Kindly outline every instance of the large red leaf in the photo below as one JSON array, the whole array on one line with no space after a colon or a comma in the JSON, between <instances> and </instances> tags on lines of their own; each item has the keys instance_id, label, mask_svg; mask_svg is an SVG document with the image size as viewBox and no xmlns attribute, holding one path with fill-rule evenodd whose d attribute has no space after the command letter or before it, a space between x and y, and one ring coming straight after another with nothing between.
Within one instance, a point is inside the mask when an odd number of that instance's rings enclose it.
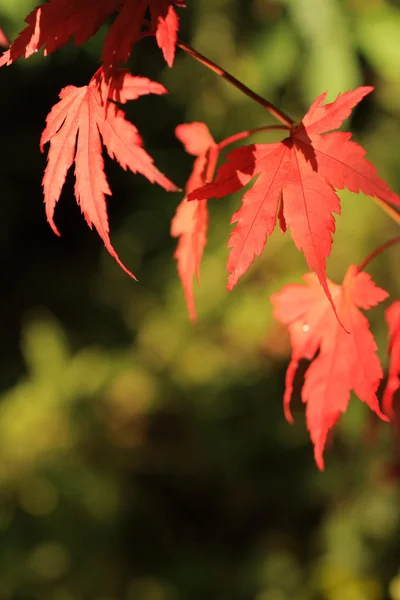
<instances>
[{"instance_id":1,"label":"large red leaf","mask_svg":"<svg viewBox=\"0 0 400 600\"><path fill-rule=\"evenodd\" d=\"M277 214L283 231L289 228L297 248L303 251L309 267L315 271L326 294L332 303L331 293L326 278L326 258L330 254L335 223L333 213L340 214L340 201L333 188L341 189L345 187L352 191L368 194L400 207L400 199L377 174L375 167L364 158L365 152L358 144L350 140L351 134L339 132L321 134L337 127L348 117L353 107L367 94L372 91L372 87L361 87L341 95L334 102L324 105L326 94L322 94L312 105L301 123L281 143L265 144L253 144L236 149L227 156L228 161L221 166L214 182L201 187L188 195L189 200L224 196L239 190L258 174L258 179L250 190L245 193L242 199L242 205L232 218L237 224L232 232L228 245L231 249L227 267L229 273L228 288L232 289L242 275L246 272L256 256L261 254L268 237L275 228Z\"/></svg>"},{"instance_id":2,"label":"large red leaf","mask_svg":"<svg viewBox=\"0 0 400 600\"><path fill-rule=\"evenodd\" d=\"M193 289L193 279L195 275L199 278L200 263L206 242L208 219L207 203L199 201L188 202L186 195L177 208L171 227L171 235L180 239L174 256L177 261L178 272L183 286L190 318L196 321L196 313ZM197 157L194 162L193 169L186 186L186 194L213 178L218 154L218 149L206 125L198 122L193 123L179 125L176 129L176 135L183 144L187 152Z\"/></svg>"},{"instance_id":3,"label":"large red leaf","mask_svg":"<svg viewBox=\"0 0 400 600\"><path fill-rule=\"evenodd\" d=\"M385 315L389 328L389 346L390 364L387 384L383 396L383 409L386 415L388 415L391 419L394 415L393 406L393 398L395 393L400 387L400 301L396 301L388 308Z\"/></svg>"},{"instance_id":4,"label":"large red leaf","mask_svg":"<svg viewBox=\"0 0 400 600\"><path fill-rule=\"evenodd\" d=\"M140 172L152 182L157 183L170 192L177 189L154 165L152 159L144 149L141 137L133 124L125 120L123 111L110 100L117 99L122 102L150 93L163 94L167 91L163 86L144 78L132 76L125 71L120 71L114 81L115 87L106 86L101 69L86 87L67 86L60 92L60 101L53 107L46 120L46 125L41 138L41 150L48 141L50 145L47 165L43 180L43 185L47 219L54 231L58 234L53 218L55 206L60 196L68 170L75 160L75 193L77 201L89 226L94 225L108 250L126 272L133 276L121 262L110 241L105 195L112 195L105 175L101 138L111 158L115 158L125 170L129 168L133 173Z\"/></svg>"},{"instance_id":5,"label":"large red leaf","mask_svg":"<svg viewBox=\"0 0 400 600\"><path fill-rule=\"evenodd\" d=\"M387 420L380 410L376 392L383 374L379 359L376 354L377 346L370 330L368 321L358 308L368 309L384 300L388 295L384 290L376 286L367 273L358 271L357 267L350 266L341 286L326 280L341 323L336 319L314 274L304 275L305 285L288 285L272 297L275 318L288 326L292 345L292 357L286 375L286 388L284 398L285 413L288 420L292 421L289 405L293 389L293 381L300 359L313 360L306 373L302 393L302 401L307 404L306 415L307 424L314 446L315 459L320 470L324 469L323 452L328 432L347 408L351 390L383 419Z\"/></svg>"}]
</instances>

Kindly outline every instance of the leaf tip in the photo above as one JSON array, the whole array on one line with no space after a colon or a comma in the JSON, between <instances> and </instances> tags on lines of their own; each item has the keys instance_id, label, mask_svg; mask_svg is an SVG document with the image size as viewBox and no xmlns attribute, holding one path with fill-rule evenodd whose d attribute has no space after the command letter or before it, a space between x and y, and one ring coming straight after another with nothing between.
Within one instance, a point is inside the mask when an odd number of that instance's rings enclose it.
<instances>
[{"instance_id":1,"label":"leaf tip","mask_svg":"<svg viewBox=\"0 0 400 600\"><path fill-rule=\"evenodd\" d=\"M53 232L59 237L61 237L61 235L57 227L56 226L52 217L48 217L47 219L50 226Z\"/></svg>"},{"instance_id":2,"label":"leaf tip","mask_svg":"<svg viewBox=\"0 0 400 600\"><path fill-rule=\"evenodd\" d=\"M193 325L197 324L197 315L195 307L193 302L193 306L188 305L188 308L189 318Z\"/></svg>"},{"instance_id":3,"label":"leaf tip","mask_svg":"<svg viewBox=\"0 0 400 600\"><path fill-rule=\"evenodd\" d=\"M319 470L322 472L326 471L325 470L324 458L323 457L322 452L320 452L314 451L314 455L315 461Z\"/></svg>"},{"instance_id":4,"label":"leaf tip","mask_svg":"<svg viewBox=\"0 0 400 600\"><path fill-rule=\"evenodd\" d=\"M294 424L294 419L290 409L288 405L284 405L284 415L286 419L289 424Z\"/></svg>"},{"instance_id":5,"label":"leaf tip","mask_svg":"<svg viewBox=\"0 0 400 600\"><path fill-rule=\"evenodd\" d=\"M234 272L230 273L226 287L228 291L232 291L234 287L235 287L240 277L237 271L232 271Z\"/></svg>"}]
</instances>

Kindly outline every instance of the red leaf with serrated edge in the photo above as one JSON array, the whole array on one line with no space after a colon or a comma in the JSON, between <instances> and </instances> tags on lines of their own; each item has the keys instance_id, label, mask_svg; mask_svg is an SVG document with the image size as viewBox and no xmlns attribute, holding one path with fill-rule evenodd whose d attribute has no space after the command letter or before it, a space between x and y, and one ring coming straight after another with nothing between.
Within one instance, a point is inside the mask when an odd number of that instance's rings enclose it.
<instances>
[{"instance_id":1,"label":"red leaf with serrated edge","mask_svg":"<svg viewBox=\"0 0 400 600\"><path fill-rule=\"evenodd\" d=\"M106 74L111 73L121 62L125 63L128 61L133 45L139 41L141 35L144 17L148 6L148 0L125 0L124 4L111 27L107 33L104 43L102 57L104 68Z\"/></svg>"},{"instance_id":2,"label":"red leaf with serrated edge","mask_svg":"<svg viewBox=\"0 0 400 600\"><path fill-rule=\"evenodd\" d=\"M395 393L400 387L400 301L396 301L387 309L385 314L386 320L389 326L389 346L390 364L387 384L383 396L383 409L386 415L391 418L394 418L393 403L393 398Z\"/></svg>"},{"instance_id":3,"label":"red leaf with serrated edge","mask_svg":"<svg viewBox=\"0 0 400 600\"><path fill-rule=\"evenodd\" d=\"M177 208L171 227L171 235L180 239L174 256L177 261L178 272L183 286L189 315L192 320L196 320L196 313L193 289L193 279L195 275L199 278L200 263L206 242L206 237L208 222L208 216L207 203L199 201L187 202L186 195ZM218 155L218 149L206 125L198 122L179 125L175 132L177 137L184 145L187 152L197 157L194 163L192 172L186 186L186 194L198 187L203 183L212 179L214 172Z\"/></svg>"},{"instance_id":4,"label":"red leaf with serrated edge","mask_svg":"<svg viewBox=\"0 0 400 600\"><path fill-rule=\"evenodd\" d=\"M306 373L302 393L302 401L307 404L306 413L307 424L314 446L315 461L320 469L324 469L323 452L328 432L347 408L351 390L383 419L388 420L380 410L376 392L383 374L379 359L376 354L377 346L370 330L368 321L358 308L368 309L386 299L388 295L386 291L376 286L367 273L358 271L357 266L350 266L341 286L326 280L341 323L339 323L331 309L315 275L311 273L304 276L306 285L288 285L270 298L274 308L274 317L289 328L292 347L292 358L286 374L286 388L284 398L285 416L292 421L289 405L293 389L293 381L300 359L313 360Z\"/></svg>"},{"instance_id":5,"label":"red leaf with serrated edge","mask_svg":"<svg viewBox=\"0 0 400 600\"><path fill-rule=\"evenodd\" d=\"M150 8L151 22L151 29L155 34L158 45L161 49L168 65L172 66L175 54L179 21L174 6L186 6L182 0L125 0L122 8L107 34L104 44L102 56L105 72L108 74L122 62L126 63L130 55L132 46L139 41L142 36L142 32L146 11Z\"/></svg>"},{"instance_id":6,"label":"red leaf with serrated edge","mask_svg":"<svg viewBox=\"0 0 400 600\"><path fill-rule=\"evenodd\" d=\"M179 19L173 5L174 4L181 7L185 6L185 2L181 0L154 0L150 0L150 6L152 26L156 33L156 38L158 46L162 50L164 58L168 65L172 67L174 61L177 38L179 27Z\"/></svg>"},{"instance_id":7,"label":"red leaf with serrated edge","mask_svg":"<svg viewBox=\"0 0 400 600\"><path fill-rule=\"evenodd\" d=\"M115 158L125 170L129 168L133 173L140 172L152 182L157 183L170 192L178 189L154 166L152 158L144 150L142 140L135 126L124 119L124 112L111 101L117 96L122 102L149 93L163 94L167 92L163 86L142 77L135 77L121 69L114 81L115 88L106 85L100 69L88 85L83 87L68 86L60 92L60 100L52 109L46 120L46 125L41 138L41 150L46 142L50 143L47 166L44 174L43 185L47 218L54 232L58 234L53 218L55 206L60 196L69 169L75 161L75 196L90 228L94 225L109 252L126 272L133 277L132 273L122 264L110 241L105 194L111 195L104 171L101 138L111 158Z\"/></svg>"},{"instance_id":8,"label":"red leaf with serrated edge","mask_svg":"<svg viewBox=\"0 0 400 600\"><path fill-rule=\"evenodd\" d=\"M50 0L49 2L34 9L26 19L28 26L23 30L12 44L10 48L0 59L0 66L12 63L22 57L27 58L43 46L45 55L49 54L65 44L74 36L76 45L81 45L94 35L110 14L116 11L122 5L122 0Z\"/></svg>"},{"instance_id":9,"label":"red leaf with serrated edge","mask_svg":"<svg viewBox=\"0 0 400 600\"><path fill-rule=\"evenodd\" d=\"M49 54L65 44L74 36L76 45L81 45L93 36L110 15L118 11L118 15L109 30L105 40L102 57L106 73L116 70L121 62L127 62L133 45L141 39L147 10L150 9L151 17L151 31L155 33L157 42L169 66L173 65L179 22L174 6L185 6L184 0L51 0L35 9L26 18L27 25L10 47L0 58L0 66L9 65L22 57L27 58L44 46L45 55Z\"/></svg>"},{"instance_id":10,"label":"red leaf with serrated edge","mask_svg":"<svg viewBox=\"0 0 400 600\"><path fill-rule=\"evenodd\" d=\"M201 198L221 197L239 190L255 176L259 176L252 189L243 195L241 208L232 216L232 222L238 223L232 232L228 245L231 249L227 267L229 272L228 289L232 289L243 274L248 270L256 255L260 255L268 238L275 229L277 214L283 231L289 228L297 248L303 251L309 267L315 271L327 296L333 304L326 276L326 258L330 254L335 223L333 213L340 214L340 201L333 188L341 189L345 187L352 191L368 194L400 207L400 199L377 174L375 167L364 158L365 152L359 145L350 140L351 134L338 132L321 134L336 128L348 117L352 109L364 96L372 91L373 87L362 87L342 94L333 103L322 105L327 94L322 94L312 105L301 123L281 143L265 144L253 144L236 149L227 156L228 161L221 166L214 182L195 190L188 197L189 201Z\"/></svg>"}]
</instances>

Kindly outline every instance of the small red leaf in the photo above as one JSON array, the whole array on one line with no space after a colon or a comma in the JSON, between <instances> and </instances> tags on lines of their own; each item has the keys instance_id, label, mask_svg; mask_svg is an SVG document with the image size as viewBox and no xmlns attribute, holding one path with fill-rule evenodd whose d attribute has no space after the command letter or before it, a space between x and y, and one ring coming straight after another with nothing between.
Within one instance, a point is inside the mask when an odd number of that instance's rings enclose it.
<instances>
[{"instance_id":1,"label":"small red leaf","mask_svg":"<svg viewBox=\"0 0 400 600\"><path fill-rule=\"evenodd\" d=\"M394 418L393 403L393 398L395 393L400 387L400 305L400 301L395 301L386 311L386 320L389 326L389 346L390 364L387 384L383 397L383 409L386 415L391 418Z\"/></svg>"},{"instance_id":2,"label":"small red leaf","mask_svg":"<svg viewBox=\"0 0 400 600\"><path fill-rule=\"evenodd\" d=\"M0 59L0 66L12 63L22 57L27 58L43 46L45 55L49 54L64 45L74 36L76 45L81 45L94 35L110 14L119 8L122 0L50 0L49 2L34 9L25 20L29 24L19 35L8 50Z\"/></svg>"},{"instance_id":3,"label":"small red leaf","mask_svg":"<svg viewBox=\"0 0 400 600\"><path fill-rule=\"evenodd\" d=\"M172 67L174 61L176 45L179 27L179 19L171 1L172 0L151 0L150 2L151 16L153 25L156 32L156 38L158 46L162 50L164 58L168 65ZM184 3L178 3L182 5Z\"/></svg>"},{"instance_id":4,"label":"small red leaf","mask_svg":"<svg viewBox=\"0 0 400 600\"><path fill-rule=\"evenodd\" d=\"M196 321L196 313L193 289L193 279L195 275L199 278L200 263L205 245L208 222L208 212L206 202L199 201L188 202L186 196L177 208L171 227L171 235L180 239L174 255L177 261L178 272L183 286L190 318ZM186 194L198 187L203 183L212 179L218 155L217 147L207 127L202 123L194 122L194 123L179 125L176 129L176 135L184 145L187 152L197 157L194 163L193 169L186 186Z\"/></svg>"},{"instance_id":5,"label":"small red leaf","mask_svg":"<svg viewBox=\"0 0 400 600\"><path fill-rule=\"evenodd\" d=\"M102 58L106 75L110 74L121 62L126 63L131 53L132 46L138 42L143 35L143 27L147 10L150 9L151 21L151 31L155 33L157 43L163 53L165 59L169 66L173 64L179 26L179 20L173 5L186 6L182 0L124 0L123 6L107 34L104 44Z\"/></svg>"},{"instance_id":6,"label":"small red leaf","mask_svg":"<svg viewBox=\"0 0 400 600\"><path fill-rule=\"evenodd\" d=\"M383 375L379 359L376 354L377 346L370 330L368 321L358 308L368 309L384 300L388 295L384 290L376 286L367 273L358 271L356 266L350 266L341 286L326 280L342 327L331 310L314 274L304 275L305 285L288 285L272 297L275 318L288 326L293 350L290 364L287 371L284 401L285 413L288 420L292 420L289 407L293 388L293 381L300 359L313 360L306 373L302 393L302 401L307 404L306 415L307 424L314 446L315 461L320 469L324 469L323 452L328 433L342 413L346 411L352 390L364 402L382 419L388 420L380 410L376 392Z\"/></svg>"}]
</instances>

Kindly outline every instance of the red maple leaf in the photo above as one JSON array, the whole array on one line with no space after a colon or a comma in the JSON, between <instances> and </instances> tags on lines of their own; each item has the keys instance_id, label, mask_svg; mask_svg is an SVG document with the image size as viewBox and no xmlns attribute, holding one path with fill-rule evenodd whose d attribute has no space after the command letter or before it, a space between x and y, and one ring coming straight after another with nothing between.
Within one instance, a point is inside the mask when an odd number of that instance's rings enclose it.
<instances>
[{"instance_id":1,"label":"red maple leaf","mask_svg":"<svg viewBox=\"0 0 400 600\"><path fill-rule=\"evenodd\" d=\"M306 359L311 361L319 350L318 354L306 372L302 393L302 401L307 404L306 413L307 426L313 442L315 459L320 470L324 469L323 452L328 432L347 408L351 390L383 419L388 420L380 410L376 392L383 374L379 359L376 354L377 346L370 330L368 321L358 308L368 309L382 301L388 296L387 292L376 286L367 273L358 271L357 266L350 266L341 286L327 280L331 296L336 308L340 324L331 310L315 274L304 275L305 285L288 285L272 297L275 318L288 326L292 345L292 357L287 371L284 401L285 414L288 420L293 421L289 408L293 387L293 381L300 359Z\"/></svg>"},{"instance_id":2,"label":"red maple leaf","mask_svg":"<svg viewBox=\"0 0 400 600\"><path fill-rule=\"evenodd\" d=\"M28 57L43 47L46 56L65 44L74 36L76 45L81 45L94 35L107 18L111 14L120 7L122 0L50 0L49 2L34 9L26 18L28 25L18 36L9 49L0 59L0 66L12 63L22 57Z\"/></svg>"},{"instance_id":3,"label":"red maple leaf","mask_svg":"<svg viewBox=\"0 0 400 600\"><path fill-rule=\"evenodd\" d=\"M89 226L95 226L107 249L125 271L134 277L121 262L110 241L105 194L112 195L105 176L101 138L111 158L115 158L125 171L128 167L133 173L140 172L152 182L157 183L170 192L177 189L154 165L152 159L144 149L142 140L135 126L124 118L124 112L114 103L115 99L122 103L150 93L159 94L166 93L165 87L142 77L134 77L122 69L113 81L113 86L106 85L100 69L87 86L80 87L68 86L59 93L60 101L54 105L46 120L46 125L40 141L42 152L44 144L50 142L47 165L44 173L43 184L47 219L55 233L59 234L53 220L54 210L70 167L75 161L75 196Z\"/></svg>"},{"instance_id":4,"label":"red maple leaf","mask_svg":"<svg viewBox=\"0 0 400 600\"><path fill-rule=\"evenodd\" d=\"M179 26L179 20L173 5L185 6L183 0L125 0L122 8L107 34L104 44L102 58L106 72L111 72L121 62L127 62L131 52L132 46L142 38L142 30L147 10L150 9L151 20L150 29L155 34L158 45L161 49L165 59L169 66L173 64Z\"/></svg>"},{"instance_id":5,"label":"red maple leaf","mask_svg":"<svg viewBox=\"0 0 400 600\"><path fill-rule=\"evenodd\" d=\"M142 38L146 11L150 8L151 20L151 31L155 34L158 45L162 50L166 61L171 67L174 59L179 21L174 6L185 6L184 0L52 0L34 9L26 18L27 26L18 36L11 46L0 59L0 66L12 63L22 57L27 58L44 46L45 56L66 44L73 36L77 45L81 45L94 35L99 28L113 12L120 11L106 37L103 52L104 67L108 73L117 68L120 62L126 62L130 55L132 46Z\"/></svg>"},{"instance_id":6,"label":"red maple leaf","mask_svg":"<svg viewBox=\"0 0 400 600\"><path fill-rule=\"evenodd\" d=\"M260 255L268 238L275 228L277 215L283 232L290 228L293 239L298 249L303 251L310 269L314 270L327 296L332 301L326 277L326 257L330 254L335 223L333 213L340 214L340 201L334 189L346 188L354 192L360 192L400 206L400 199L377 174L375 167L364 158L365 152L358 144L350 140L351 133L340 132L321 134L339 127L364 96L372 91L372 87L361 87L341 95L333 102L325 105L326 92L317 98L299 125L294 127L290 135L280 143L247 145L234 150L226 156L228 161L221 166L214 182L195 190L188 196L189 200L224 196L239 190L256 175L260 175L252 188L243 195L241 208L233 215L231 223L238 222L231 234L228 246L231 248L227 268L229 272L228 289L232 289L252 263L256 255Z\"/></svg>"},{"instance_id":7,"label":"red maple leaf","mask_svg":"<svg viewBox=\"0 0 400 600\"><path fill-rule=\"evenodd\" d=\"M179 20L172 4L183 7L186 6L185 2L182 0L153 0L150 3L150 7L152 23L152 27L156 33L156 39L159 47L162 51L167 64L172 67L174 59L177 40L177 35L179 28Z\"/></svg>"},{"instance_id":8,"label":"red maple leaf","mask_svg":"<svg viewBox=\"0 0 400 600\"><path fill-rule=\"evenodd\" d=\"M385 414L392 418L394 417L393 404L393 398L395 393L400 387L400 308L400 301L396 301L388 308L385 314L386 320L389 326L389 346L390 364L387 384L383 396L383 403L382 403Z\"/></svg>"},{"instance_id":9,"label":"red maple leaf","mask_svg":"<svg viewBox=\"0 0 400 600\"><path fill-rule=\"evenodd\" d=\"M196 321L196 313L193 290L193 279L195 275L199 278L200 263L205 245L208 222L208 214L207 203L199 201L188 202L186 196L178 206L171 224L171 235L180 239L174 255L177 261L178 272L183 286L190 318ZM194 122L180 125L176 129L176 135L183 144L187 152L197 157L194 162L193 169L186 186L186 194L213 178L218 155L218 149L205 123Z\"/></svg>"}]
</instances>

